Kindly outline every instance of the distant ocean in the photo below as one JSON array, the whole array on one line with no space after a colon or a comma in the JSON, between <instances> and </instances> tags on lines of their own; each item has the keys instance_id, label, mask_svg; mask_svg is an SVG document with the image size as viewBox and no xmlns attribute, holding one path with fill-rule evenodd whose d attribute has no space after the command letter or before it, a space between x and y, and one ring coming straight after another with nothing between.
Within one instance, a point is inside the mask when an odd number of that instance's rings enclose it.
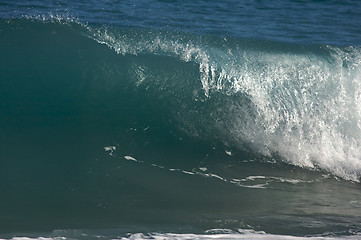
<instances>
[{"instance_id":1,"label":"distant ocean","mask_svg":"<svg viewBox=\"0 0 361 240\"><path fill-rule=\"evenodd\" d=\"M361 239L361 1L345 0L205 1L149 0L129 1L106 0L72 1L0 0L0 239L24 240L117 239L327 239Z\"/></svg>"}]
</instances>

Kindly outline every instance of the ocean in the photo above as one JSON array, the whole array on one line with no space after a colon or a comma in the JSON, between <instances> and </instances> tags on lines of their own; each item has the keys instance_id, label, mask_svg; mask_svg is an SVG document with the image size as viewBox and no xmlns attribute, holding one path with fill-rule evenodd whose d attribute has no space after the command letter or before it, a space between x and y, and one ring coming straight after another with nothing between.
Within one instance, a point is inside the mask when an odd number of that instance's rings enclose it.
<instances>
[{"instance_id":1,"label":"ocean","mask_svg":"<svg viewBox=\"0 0 361 240\"><path fill-rule=\"evenodd\" d=\"M0 239L18 240L123 239L274 239L306 240L361 239L361 2L356 0L274 0L228 1L128 0L72 1L0 0Z\"/></svg>"}]
</instances>

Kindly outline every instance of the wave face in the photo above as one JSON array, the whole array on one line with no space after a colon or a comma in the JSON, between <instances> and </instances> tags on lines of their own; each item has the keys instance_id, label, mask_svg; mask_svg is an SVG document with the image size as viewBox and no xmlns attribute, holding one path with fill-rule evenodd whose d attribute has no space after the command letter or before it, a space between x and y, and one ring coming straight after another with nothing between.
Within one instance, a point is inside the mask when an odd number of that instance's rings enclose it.
<instances>
[{"instance_id":1,"label":"wave face","mask_svg":"<svg viewBox=\"0 0 361 240\"><path fill-rule=\"evenodd\" d=\"M110 98L105 105L115 104L109 93L129 90L143 93L136 96L152 105L159 105L154 115L165 114L168 119L174 122L171 126L188 134L210 141L219 141L228 146L242 149L246 147L266 156L279 156L286 162L299 166L316 167L346 179L357 181L361 172L361 124L361 87L361 49L357 47L307 46L283 44L275 42L207 37L201 37L164 32L140 30L122 30L53 23L24 22L16 23L2 23L5 32L17 27L21 29L32 28L42 28L38 30L28 30L38 42L35 47L45 44L43 52L52 52L51 59L58 64L62 61L65 65L73 60L79 73L78 88L64 94L75 95L84 94L88 97ZM89 45L95 45L88 37L111 48L120 56L116 56L98 46L99 53L94 51L83 53L95 56L74 56L79 50L75 48L64 50L73 53L60 59L57 51L62 51L60 41L65 39L68 43L82 40ZM65 66L58 66L55 83L65 88L67 80L72 85L75 77L61 76L61 68ZM18 53L23 54L22 46L23 36L11 43L19 48ZM27 61L37 61L41 54L35 51L28 54L34 57ZM138 105L143 111L152 111L146 103ZM52 36L49 44L40 41L47 41L45 34ZM121 119L129 122L133 113ZM82 91L85 86L93 93ZM71 99L68 104L72 105L77 99ZM54 90L58 94L62 94L61 89ZM43 86L38 86L36 91L40 91ZM14 107L8 106L10 112ZM137 108L131 112L139 112ZM24 83L19 83L18 89ZM13 93L9 91L3 95Z\"/></svg>"},{"instance_id":2,"label":"wave face","mask_svg":"<svg viewBox=\"0 0 361 240\"><path fill-rule=\"evenodd\" d=\"M329 175L358 183L361 172L361 47L337 47L325 45L301 45L259 40L209 36L200 36L178 32L128 28L115 28L86 25L54 18L46 20L24 19L1 20L0 25L0 110L0 125L1 191L4 196L0 209L4 213L0 218L4 231L64 228L83 227L78 222L87 222L86 226L109 227L124 221L128 224L150 222L155 223L194 224L202 228L223 227L254 228L279 234L302 234L311 227L314 234L336 228L343 234L358 230L360 209L354 204L356 194L346 194L341 189L355 188L359 185L338 181L335 202L319 206L335 197L328 192L319 192L318 184L322 182L331 189L336 188ZM324 225L301 225L309 220L308 216L319 213ZM302 199L306 192L314 197L314 201L305 207ZM278 200L264 204L265 193ZM8 220L15 216L22 220L15 223ZM324 212L333 213L337 221L330 216L324 216ZM298 208L300 215L294 216L293 210ZM236 216L234 212L242 212L242 219ZM108 219L100 223L93 219ZM284 202L290 198L295 202ZM284 221L295 223L285 225Z\"/></svg>"},{"instance_id":3,"label":"wave face","mask_svg":"<svg viewBox=\"0 0 361 240\"><path fill-rule=\"evenodd\" d=\"M312 46L288 45L275 42L219 38L172 35L168 33L149 32L145 31L119 32L106 29L90 29L90 34L97 42L105 44L124 56L131 55L138 55L140 61L147 54L170 57L180 67L189 63L197 65L198 73L193 67L184 69L178 76L175 70L164 72L167 66L153 66L148 63L136 63L133 68L131 77L138 87L155 88L148 91L155 96L163 95L172 104L171 110L176 109L175 119L188 134L209 139L216 138L224 144L235 147L246 146L266 156L277 155L287 162L299 166L316 167L346 179L357 181L361 172L361 136L360 128L361 112L360 98L361 66L361 49L357 47L340 48L329 46Z\"/></svg>"}]
</instances>

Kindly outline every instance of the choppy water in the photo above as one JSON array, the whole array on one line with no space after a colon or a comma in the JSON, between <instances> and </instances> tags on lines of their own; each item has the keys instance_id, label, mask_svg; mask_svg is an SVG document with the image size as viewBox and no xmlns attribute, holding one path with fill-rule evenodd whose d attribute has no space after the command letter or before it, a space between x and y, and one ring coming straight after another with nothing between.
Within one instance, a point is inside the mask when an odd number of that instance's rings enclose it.
<instances>
[{"instance_id":1,"label":"choppy water","mask_svg":"<svg viewBox=\"0 0 361 240\"><path fill-rule=\"evenodd\" d=\"M76 2L0 1L0 238L9 239L196 239L320 239L359 238L361 223L361 194L359 180L361 176L361 89L360 4L356 1L288 1L235 3L231 1L224 3L197 1L191 3L172 1L128 1Z\"/></svg>"}]
</instances>

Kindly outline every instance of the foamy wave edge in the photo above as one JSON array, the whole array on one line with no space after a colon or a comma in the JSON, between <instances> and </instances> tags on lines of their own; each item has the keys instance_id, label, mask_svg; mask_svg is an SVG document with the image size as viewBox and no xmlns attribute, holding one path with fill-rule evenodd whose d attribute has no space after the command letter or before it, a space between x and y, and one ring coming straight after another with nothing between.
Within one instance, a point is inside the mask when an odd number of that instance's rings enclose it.
<instances>
[{"instance_id":1,"label":"foamy wave edge","mask_svg":"<svg viewBox=\"0 0 361 240\"><path fill-rule=\"evenodd\" d=\"M188 240L195 239L202 240L221 239L225 240L242 239L254 239L277 240L337 240L344 239L349 240L360 239L361 235L341 236L294 236L288 235L268 234L262 231L257 231L250 229L239 229L238 231L234 231L226 229L213 229L205 231L203 234L185 233L182 234L178 233L130 233L125 236L112 236L98 235L93 236L83 233L77 231L81 236L70 236L71 237L63 236L39 237L25 237L27 236L0 239L1 240L64 240L87 239L101 239L124 240L141 240L145 239L166 240ZM73 235L73 233L69 234Z\"/></svg>"}]
</instances>

